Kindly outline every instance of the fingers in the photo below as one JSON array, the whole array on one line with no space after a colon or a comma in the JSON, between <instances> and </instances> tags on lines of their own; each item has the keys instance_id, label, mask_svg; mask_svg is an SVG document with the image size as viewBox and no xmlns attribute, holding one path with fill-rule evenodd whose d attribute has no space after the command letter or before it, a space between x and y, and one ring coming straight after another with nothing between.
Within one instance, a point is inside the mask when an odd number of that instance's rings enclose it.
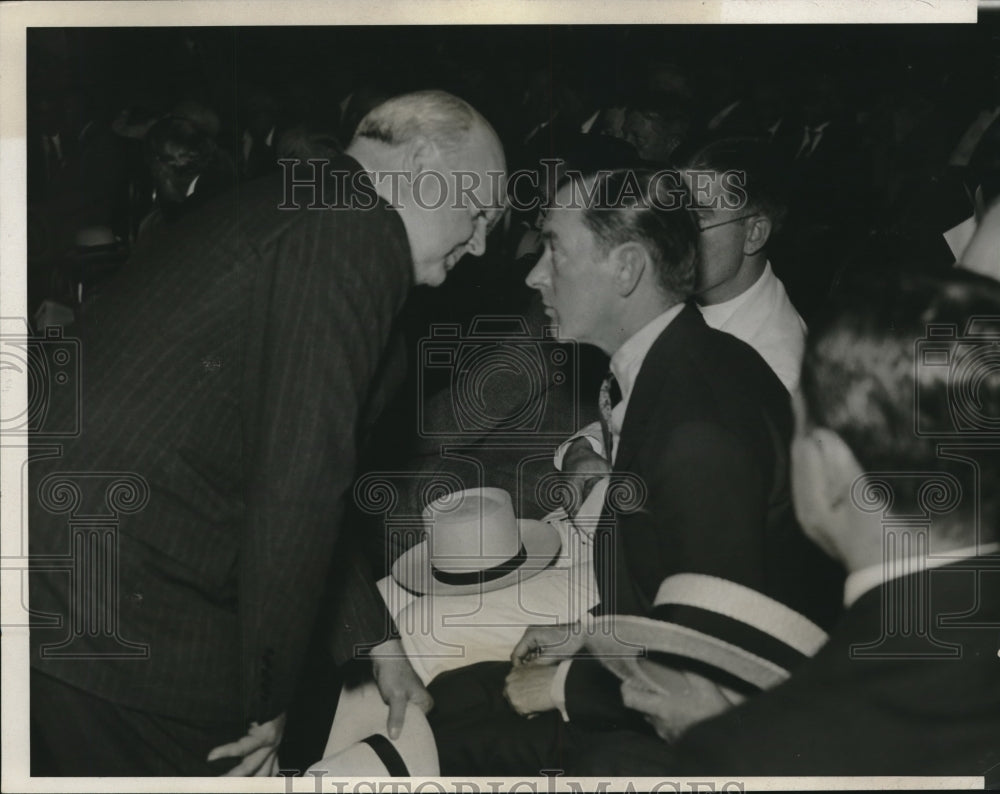
<instances>
[{"instance_id":1,"label":"fingers","mask_svg":"<svg viewBox=\"0 0 1000 794\"><path fill-rule=\"evenodd\" d=\"M526 635L515 648L511 658L514 667L548 664L552 663L552 659L545 656L547 647L538 634Z\"/></svg>"},{"instance_id":2,"label":"fingers","mask_svg":"<svg viewBox=\"0 0 1000 794\"><path fill-rule=\"evenodd\" d=\"M408 702L406 695L402 693L395 693L390 698L388 702L389 708L389 714L387 722L387 729L389 738L394 740L398 738L402 730L405 719L406 706Z\"/></svg>"},{"instance_id":3,"label":"fingers","mask_svg":"<svg viewBox=\"0 0 1000 794\"><path fill-rule=\"evenodd\" d=\"M529 662L532 657L538 653L539 647L536 637L531 632L530 627L518 642L511 654L511 662L516 667Z\"/></svg>"},{"instance_id":4,"label":"fingers","mask_svg":"<svg viewBox=\"0 0 1000 794\"><path fill-rule=\"evenodd\" d=\"M213 749L209 754L207 758L209 762L228 757L240 757L245 756L257 750L265 745L267 741L262 737L252 733L235 742L220 746Z\"/></svg>"},{"instance_id":5,"label":"fingers","mask_svg":"<svg viewBox=\"0 0 1000 794\"><path fill-rule=\"evenodd\" d=\"M434 701L428 690L421 685L420 690L410 696L410 701L423 711L425 714L431 711L434 705Z\"/></svg>"},{"instance_id":6,"label":"fingers","mask_svg":"<svg viewBox=\"0 0 1000 794\"><path fill-rule=\"evenodd\" d=\"M639 690L633 685L629 681L625 681L621 686L622 701L625 706L632 709L636 709L637 704L641 703L642 697Z\"/></svg>"},{"instance_id":7,"label":"fingers","mask_svg":"<svg viewBox=\"0 0 1000 794\"><path fill-rule=\"evenodd\" d=\"M387 731L389 738L394 740L398 738L404 725L407 706L410 702L427 714L433 707L433 699L429 692L415 679L408 688L400 689L390 693L386 702L389 707L389 713L387 721Z\"/></svg>"},{"instance_id":8,"label":"fingers","mask_svg":"<svg viewBox=\"0 0 1000 794\"><path fill-rule=\"evenodd\" d=\"M576 650L571 641L572 627L565 624L559 625L529 627L515 647L510 658L515 668L526 666L544 666L556 664L562 659L571 655Z\"/></svg>"},{"instance_id":9,"label":"fingers","mask_svg":"<svg viewBox=\"0 0 1000 794\"><path fill-rule=\"evenodd\" d=\"M403 727L407 703L412 702L426 713L433 707L433 700L405 656L373 658L373 669L375 681L383 700L389 707L389 714L387 722L387 731L391 739L397 739Z\"/></svg>"},{"instance_id":10,"label":"fingers","mask_svg":"<svg viewBox=\"0 0 1000 794\"><path fill-rule=\"evenodd\" d=\"M226 772L223 776L233 776L237 777L248 776L261 776L270 775L273 764L277 756L275 750L270 747L264 747L249 754L234 768Z\"/></svg>"}]
</instances>

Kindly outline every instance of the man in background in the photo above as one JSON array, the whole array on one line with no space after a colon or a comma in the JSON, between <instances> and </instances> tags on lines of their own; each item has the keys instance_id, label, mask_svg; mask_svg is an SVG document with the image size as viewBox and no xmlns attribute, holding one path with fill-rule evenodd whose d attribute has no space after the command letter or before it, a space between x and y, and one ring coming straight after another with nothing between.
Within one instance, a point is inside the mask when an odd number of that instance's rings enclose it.
<instances>
[{"instance_id":1,"label":"man in background","mask_svg":"<svg viewBox=\"0 0 1000 794\"><path fill-rule=\"evenodd\" d=\"M1000 374L990 353L1000 329L1000 284L980 276L959 271L939 277L915 274L885 278L845 290L834 308L810 333L796 405L797 425L792 450L795 509L806 532L849 571L842 596L847 610L818 653L795 670L787 682L723 715L694 727L673 747L641 736L603 749L580 774L703 775L912 775L985 776L987 788L995 786L1000 765L1000 689L996 686L1000 600L1000 546L997 533L1000 499L994 486L1000 471L993 428L1000 413Z\"/></svg>"},{"instance_id":2,"label":"man in background","mask_svg":"<svg viewBox=\"0 0 1000 794\"><path fill-rule=\"evenodd\" d=\"M777 156L767 141L750 138L731 138L708 143L684 159L682 174L692 192L699 229L699 262L695 300L709 326L731 334L751 345L765 360L790 392L796 387L805 341L806 326L769 262L767 250L772 236L780 230L787 212L786 193Z\"/></svg>"}]
</instances>

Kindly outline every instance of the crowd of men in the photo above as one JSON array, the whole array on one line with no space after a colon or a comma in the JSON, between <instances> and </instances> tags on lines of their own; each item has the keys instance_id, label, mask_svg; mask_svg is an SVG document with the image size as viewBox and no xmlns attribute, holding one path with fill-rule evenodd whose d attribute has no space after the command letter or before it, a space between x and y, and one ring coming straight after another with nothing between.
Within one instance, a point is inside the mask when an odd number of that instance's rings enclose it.
<instances>
[{"instance_id":1,"label":"crowd of men","mask_svg":"<svg viewBox=\"0 0 1000 794\"><path fill-rule=\"evenodd\" d=\"M65 335L79 340L81 388L46 394L46 425L76 432L34 437L29 486L32 613L46 617L31 627L31 773L38 775L217 775L302 770L320 759L341 682L370 675L389 709L385 735L396 740L417 708L427 714L443 775L536 775L548 768L581 775L987 775L1000 768L997 587L1000 372L992 355L1000 325L997 241L995 95L953 141L951 178L970 189L919 232L935 239L969 217L972 233L946 250L917 246L917 215L905 213L873 243L865 213L911 199L892 168L876 196L856 159L864 143L832 73L809 86L799 105L759 92L700 95L683 68L652 62L644 90L590 104L543 73L550 101L536 124L515 134L456 93L361 83L342 101L337 125L283 125L272 96L254 94L236 153L218 144L219 113L202 102L177 102L163 118L120 115L114 134L143 146L155 205L137 219L134 184L120 216L111 173L101 200L75 208L51 100L39 108L40 159L29 165L29 199L52 222L105 226L129 249L127 261L91 294L70 295ZM605 478L641 482L644 499L627 506L606 495L593 536L593 570L600 602L579 624L528 627L506 661L481 662L420 682L374 584L408 541L358 514L353 485L366 470L405 470L425 482L446 469L472 486L501 486L517 494L519 514L544 513L523 449L490 443L495 427L454 433L471 455L464 464L439 453L449 439L412 427L414 399L429 423L464 399L454 382L425 379L407 346L433 321L486 313L519 317L531 331L554 325L559 342L581 346L580 379L535 385L517 377L485 397L497 427L532 403L545 405L539 436L578 420L552 449L570 519ZM416 286L440 287L458 279L468 299L458 308ZM527 207L511 176L526 172L540 201ZM106 551L94 548L95 517L115 526ZM614 663L639 645L649 650L626 674ZM320 161L328 179L308 183L307 160ZM420 187L434 181L442 199L428 203ZM904 237L911 244L887 256L887 243ZM419 489L400 495L420 510Z\"/></svg>"}]
</instances>

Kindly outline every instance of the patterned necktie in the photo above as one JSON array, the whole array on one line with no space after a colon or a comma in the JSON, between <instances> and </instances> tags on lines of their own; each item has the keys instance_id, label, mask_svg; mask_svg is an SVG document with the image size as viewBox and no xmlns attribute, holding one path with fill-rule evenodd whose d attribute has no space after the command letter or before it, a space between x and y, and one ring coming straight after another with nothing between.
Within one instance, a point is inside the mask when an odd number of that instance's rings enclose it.
<instances>
[{"instance_id":1,"label":"patterned necktie","mask_svg":"<svg viewBox=\"0 0 1000 794\"><path fill-rule=\"evenodd\" d=\"M602 382L599 393L598 404L606 457L610 463L613 457L613 437L611 427L611 419L613 407L621 400L621 391L614 374L609 371Z\"/></svg>"}]
</instances>

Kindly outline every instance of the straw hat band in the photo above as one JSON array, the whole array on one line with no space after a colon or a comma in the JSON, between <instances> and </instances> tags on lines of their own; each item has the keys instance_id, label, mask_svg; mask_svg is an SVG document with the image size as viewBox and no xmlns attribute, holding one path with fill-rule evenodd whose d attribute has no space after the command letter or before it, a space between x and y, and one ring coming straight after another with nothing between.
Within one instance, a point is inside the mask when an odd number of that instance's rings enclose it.
<instances>
[{"instance_id":1,"label":"straw hat band","mask_svg":"<svg viewBox=\"0 0 1000 794\"><path fill-rule=\"evenodd\" d=\"M392 576L401 587L416 594L464 595L491 591L517 585L548 568L559 556L562 540L558 530L549 523L516 518L509 492L502 489L486 487L470 489L445 495L431 502L424 510L425 538L396 559L391 570Z\"/></svg>"},{"instance_id":2,"label":"straw hat band","mask_svg":"<svg viewBox=\"0 0 1000 794\"><path fill-rule=\"evenodd\" d=\"M494 581L515 571L525 563L527 558L527 551L521 543L518 553L498 565L480 570L459 573L441 570L431 562L431 573L435 580L447 585L460 586Z\"/></svg>"},{"instance_id":3,"label":"straw hat band","mask_svg":"<svg viewBox=\"0 0 1000 794\"><path fill-rule=\"evenodd\" d=\"M640 671L648 675L649 671L645 665L657 665L671 670L691 672L720 686L725 687L745 697L751 696L781 683L788 677L787 672L776 668L771 669L767 662L748 655L740 658L736 649L728 648L726 667L716 663L669 652L650 650L645 658L636 659Z\"/></svg>"},{"instance_id":4,"label":"straw hat band","mask_svg":"<svg viewBox=\"0 0 1000 794\"><path fill-rule=\"evenodd\" d=\"M368 745L375 753L385 767L388 776L395 777L409 777L410 773L402 757L396 748L388 738L381 734L373 734L361 740L361 742Z\"/></svg>"},{"instance_id":5,"label":"straw hat band","mask_svg":"<svg viewBox=\"0 0 1000 794\"><path fill-rule=\"evenodd\" d=\"M808 658L808 654L803 653L794 646L744 621L713 611L685 605L667 604L652 608L649 618L683 629L685 633L700 635L704 638L712 638L729 646L743 655L750 655L786 671L793 669Z\"/></svg>"},{"instance_id":6,"label":"straw hat band","mask_svg":"<svg viewBox=\"0 0 1000 794\"><path fill-rule=\"evenodd\" d=\"M727 617L783 643L804 656L813 656L829 639L824 631L800 613L757 591L731 581L708 575L684 573L668 577L661 585L654 601L655 606L693 607ZM726 633L717 636L732 636Z\"/></svg>"}]
</instances>

